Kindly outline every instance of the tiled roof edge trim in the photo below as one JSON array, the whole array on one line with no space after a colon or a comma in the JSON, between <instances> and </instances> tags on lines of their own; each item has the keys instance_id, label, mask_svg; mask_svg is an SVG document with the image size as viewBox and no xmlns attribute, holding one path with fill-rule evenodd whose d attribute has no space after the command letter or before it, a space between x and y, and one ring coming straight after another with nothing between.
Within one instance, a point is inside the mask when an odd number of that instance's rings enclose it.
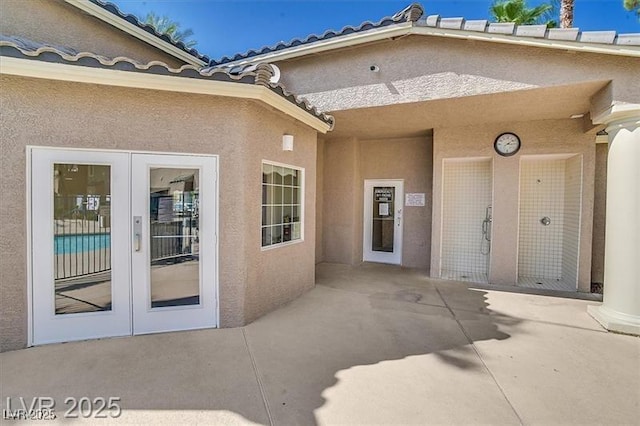
<instances>
[{"instance_id":1,"label":"tiled roof edge trim","mask_svg":"<svg viewBox=\"0 0 640 426\"><path fill-rule=\"evenodd\" d=\"M114 70L147 72L155 74L195 78L206 78L211 77L215 74L225 75L230 80L239 80L254 73L246 73L235 76L220 69L212 69L206 73L201 73L199 67L187 64L179 68L172 68L160 61L153 61L143 64L126 57L108 58L88 52L81 52L73 54L66 53L49 46L41 46L34 50L24 49L9 41L0 40L0 56L17 57L24 57L45 62L55 62L60 63L61 58L63 62L81 66L99 68L109 68Z\"/></svg>"},{"instance_id":2,"label":"tiled roof edge trim","mask_svg":"<svg viewBox=\"0 0 640 426\"><path fill-rule=\"evenodd\" d=\"M134 15L122 12L118 7L118 6L112 3L100 0L89 0L89 1L114 15L134 25L164 41L174 46L196 58L208 63L210 59L208 56L201 54L195 49L187 47L182 41L175 41L170 37L168 35L157 32L154 27L141 21Z\"/></svg>"},{"instance_id":3,"label":"tiled roof edge trim","mask_svg":"<svg viewBox=\"0 0 640 426\"><path fill-rule=\"evenodd\" d=\"M640 33L628 33L618 34L614 31L581 31L577 28L568 28L564 29L556 28L549 29L542 25L519 25L512 23L490 23L485 20L466 20L462 18L442 18L438 15L428 15L415 22L415 26L438 28L449 30L459 30L483 33L508 35L517 38L534 38L552 40L568 41L601 45L634 46L640 46Z\"/></svg>"},{"instance_id":4,"label":"tiled roof edge trim","mask_svg":"<svg viewBox=\"0 0 640 426\"><path fill-rule=\"evenodd\" d=\"M334 122L334 117L332 116L318 111L317 108L309 103L306 98L298 96L288 91L285 86L280 83L269 83L270 89L291 102L295 103L304 109L311 114L315 116L320 116L324 117L323 121L328 122L333 130Z\"/></svg>"},{"instance_id":5,"label":"tiled roof edge trim","mask_svg":"<svg viewBox=\"0 0 640 426\"><path fill-rule=\"evenodd\" d=\"M366 21L357 27L349 26L345 26L340 31L328 30L320 35L312 34L303 39L296 38L288 42L280 42L275 45L263 47L257 50L250 50L244 53L240 53L230 57L226 56L220 59L210 61L209 66L221 65L232 62L264 54L278 51L302 45L369 30L384 27L398 23L411 22L416 22L423 15L424 11L423 7L418 3L413 3L392 16L385 17L377 22Z\"/></svg>"},{"instance_id":6,"label":"tiled roof edge trim","mask_svg":"<svg viewBox=\"0 0 640 426\"><path fill-rule=\"evenodd\" d=\"M128 58L122 57L111 59L87 52L83 52L71 55L49 46L42 46L34 50L27 50L18 46L13 42L0 39L0 57L11 57L44 62L68 64L75 66L116 70L120 71L146 73L159 75L237 83L243 84L264 86L285 99L333 128L334 122L333 116L320 112L305 99L298 97L290 92L280 83L275 84L269 83L269 79L274 73L273 67L268 64L263 64L254 72L247 72L232 76L227 70L220 68L202 72L196 67L191 65L185 65L177 69L172 68L160 61L154 61L147 64L140 64Z\"/></svg>"}]
</instances>

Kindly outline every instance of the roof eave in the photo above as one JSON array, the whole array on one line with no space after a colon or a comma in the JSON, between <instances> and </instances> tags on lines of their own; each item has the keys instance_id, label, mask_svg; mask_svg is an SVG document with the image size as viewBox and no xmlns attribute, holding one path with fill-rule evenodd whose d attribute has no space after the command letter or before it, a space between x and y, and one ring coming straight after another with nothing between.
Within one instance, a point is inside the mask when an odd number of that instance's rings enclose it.
<instances>
[{"instance_id":1,"label":"roof eave","mask_svg":"<svg viewBox=\"0 0 640 426\"><path fill-rule=\"evenodd\" d=\"M243 65L260 62L271 63L353 46L410 35L433 36L526 46L557 49L568 51L583 52L634 57L640 57L640 47L636 46L614 45L597 44L508 35L460 30L450 30L441 28L420 26L410 22L406 22L375 29L311 43L225 63L218 65L225 67Z\"/></svg>"},{"instance_id":2,"label":"roof eave","mask_svg":"<svg viewBox=\"0 0 640 426\"><path fill-rule=\"evenodd\" d=\"M67 3L134 37L186 63L196 66L204 66L208 63L202 60L148 32L137 26L111 13L98 5L87 0L63 0Z\"/></svg>"},{"instance_id":3,"label":"roof eave","mask_svg":"<svg viewBox=\"0 0 640 426\"><path fill-rule=\"evenodd\" d=\"M55 80L123 87L198 94L249 99L261 101L322 133L327 133L332 126L283 98L265 86L230 82L195 79L174 76L140 73L118 70L88 67L3 56L0 62L0 74Z\"/></svg>"},{"instance_id":4,"label":"roof eave","mask_svg":"<svg viewBox=\"0 0 640 426\"><path fill-rule=\"evenodd\" d=\"M288 48L279 51L267 53L224 63L217 65L222 67L235 66L261 62L275 62L337 49L382 40L394 38L409 34L412 27L412 22L406 22L351 34Z\"/></svg>"},{"instance_id":5,"label":"roof eave","mask_svg":"<svg viewBox=\"0 0 640 426\"><path fill-rule=\"evenodd\" d=\"M640 57L640 46L635 46L613 45L584 43L572 41L554 40L543 38L537 38L508 35L460 30L450 30L439 28L419 26L415 26L411 28L411 34L473 40L527 46L557 49L569 51L594 53L623 56Z\"/></svg>"}]
</instances>

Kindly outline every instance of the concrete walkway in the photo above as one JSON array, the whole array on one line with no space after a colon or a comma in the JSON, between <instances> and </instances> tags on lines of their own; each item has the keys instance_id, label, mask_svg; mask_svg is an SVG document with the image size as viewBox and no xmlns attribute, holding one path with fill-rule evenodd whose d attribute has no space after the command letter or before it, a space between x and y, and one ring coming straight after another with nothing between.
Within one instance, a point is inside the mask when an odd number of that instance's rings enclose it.
<instances>
[{"instance_id":1,"label":"concrete walkway","mask_svg":"<svg viewBox=\"0 0 640 426\"><path fill-rule=\"evenodd\" d=\"M469 284L428 279L421 272L392 266L367 264L355 268L324 263L317 268L317 287L292 303L243 328L172 333L44 346L0 354L1 396L4 409L7 397L29 400L37 395L55 398L57 416L63 417L66 397L120 397L122 412L118 423L208 424L522 424L638 424L640 417L640 338L607 333L586 313L586 306L598 302L472 288Z\"/></svg>"}]
</instances>

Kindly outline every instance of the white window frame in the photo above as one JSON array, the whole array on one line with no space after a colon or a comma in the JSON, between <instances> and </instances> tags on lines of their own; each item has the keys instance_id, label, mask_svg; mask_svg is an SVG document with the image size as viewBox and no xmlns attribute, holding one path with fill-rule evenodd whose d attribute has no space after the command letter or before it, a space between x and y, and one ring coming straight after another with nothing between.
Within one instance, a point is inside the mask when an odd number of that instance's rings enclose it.
<instances>
[{"instance_id":1,"label":"white window frame","mask_svg":"<svg viewBox=\"0 0 640 426\"><path fill-rule=\"evenodd\" d=\"M265 246L262 245L262 229L266 226L272 226L270 225L262 225L262 208L264 205L261 197L260 212L260 242L262 251L270 250L304 242L305 238L304 232L305 226L305 168L298 166L263 159L261 162L260 177L261 193L263 184L262 179L264 166L268 165L280 167L284 167L299 171L299 186L300 192L299 196L300 214L300 238L284 242L277 243Z\"/></svg>"}]
</instances>

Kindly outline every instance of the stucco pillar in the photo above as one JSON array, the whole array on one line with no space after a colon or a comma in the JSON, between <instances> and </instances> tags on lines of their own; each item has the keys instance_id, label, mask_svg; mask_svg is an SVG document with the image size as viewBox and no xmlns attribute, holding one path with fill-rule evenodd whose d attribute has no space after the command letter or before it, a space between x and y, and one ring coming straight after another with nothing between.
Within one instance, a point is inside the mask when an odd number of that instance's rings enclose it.
<instances>
[{"instance_id":1,"label":"stucco pillar","mask_svg":"<svg viewBox=\"0 0 640 426\"><path fill-rule=\"evenodd\" d=\"M607 163L606 229L605 252L604 288L603 302L602 306L589 306L588 312L608 330L631 334L640 335L640 113L628 117L607 123L606 130L609 136L609 151Z\"/></svg>"}]
</instances>

